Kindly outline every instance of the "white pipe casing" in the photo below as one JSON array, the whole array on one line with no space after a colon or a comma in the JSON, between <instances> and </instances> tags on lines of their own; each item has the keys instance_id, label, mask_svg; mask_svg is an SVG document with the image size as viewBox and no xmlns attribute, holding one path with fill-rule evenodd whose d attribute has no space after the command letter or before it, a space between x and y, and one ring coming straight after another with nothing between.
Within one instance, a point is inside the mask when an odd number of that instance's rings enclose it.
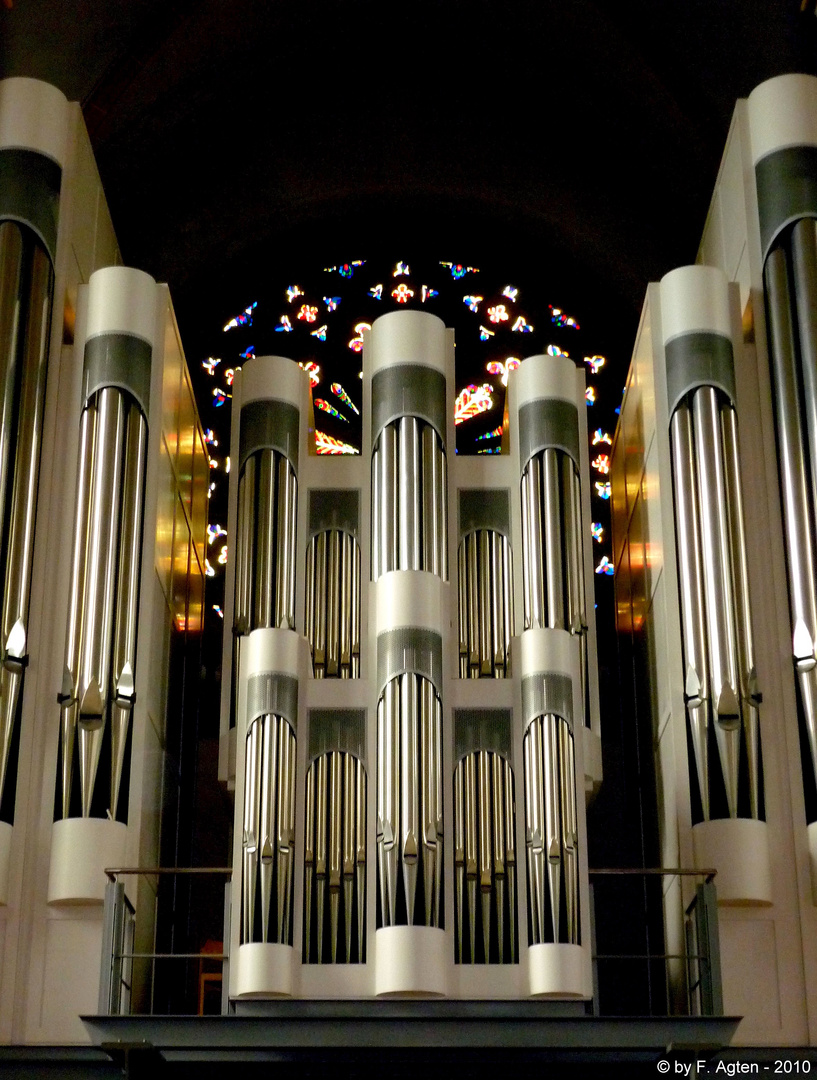
<instances>
[{"instance_id":1,"label":"white pipe casing","mask_svg":"<svg viewBox=\"0 0 817 1080\"><path fill-rule=\"evenodd\" d=\"M445 323L438 317L426 312L408 310L391 312L376 319L371 328L367 358L371 375L384 368L404 364L432 367L445 375L447 364L446 331Z\"/></svg>"},{"instance_id":2,"label":"white pipe casing","mask_svg":"<svg viewBox=\"0 0 817 1080\"><path fill-rule=\"evenodd\" d=\"M22 149L31 150L51 159L62 168L66 159L69 104L64 94L54 86L36 79L21 77L13 77L0 81L0 149Z\"/></svg>"}]
</instances>

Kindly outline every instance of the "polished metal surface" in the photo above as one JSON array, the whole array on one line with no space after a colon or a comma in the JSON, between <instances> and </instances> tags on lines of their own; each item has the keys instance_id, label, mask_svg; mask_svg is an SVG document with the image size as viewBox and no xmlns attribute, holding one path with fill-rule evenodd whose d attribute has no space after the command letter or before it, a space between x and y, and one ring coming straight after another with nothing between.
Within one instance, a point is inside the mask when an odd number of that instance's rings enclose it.
<instances>
[{"instance_id":1,"label":"polished metal surface","mask_svg":"<svg viewBox=\"0 0 817 1080\"><path fill-rule=\"evenodd\" d=\"M304 904L305 911L304 960L308 963L359 963L365 960L366 776L362 763L347 751L330 750L316 758L308 767L306 789L306 816L307 841L305 851ZM313 907L318 914L313 920Z\"/></svg>"},{"instance_id":2,"label":"polished metal surface","mask_svg":"<svg viewBox=\"0 0 817 1080\"><path fill-rule=\"evenodd\" d=\"M510 565L507 538L492 530L478 530L464 535L458 550L458 598L459 666L461 677L505 678L510 659L510 631L512 626L510 584L506 579Z\"/></svg>"},{"instance_id":3,"label":"polished metal surface","mask_svg":"<svg viewBox=\"0 0 817 1080\"><path fill-rule=\"evenodd\" d=\"M699 544L698 505L690 412L683 402L676 410L670 421L670 438L672 458L675 518L685 678L684 691L686 701L704 820L709 820L709 762L708 758L709 686L704 609L703 575Z\"/></svg>"},{"instance_id":4,"label":"polished metal surface","mask_svg":"<svg viewBox=\"0 0 817 1080\"><path fill-rule=\"evenodd\" d=\"M458 763L454 774L454 815L455 919L457 928L455 962L477 964L513 963L515 958L515 896L513 882L515 858L514 838L511 833L515 819L513 811L513 775L509 763L494 751L476 750L464 756Z\"/></svg>"}]
</instances>

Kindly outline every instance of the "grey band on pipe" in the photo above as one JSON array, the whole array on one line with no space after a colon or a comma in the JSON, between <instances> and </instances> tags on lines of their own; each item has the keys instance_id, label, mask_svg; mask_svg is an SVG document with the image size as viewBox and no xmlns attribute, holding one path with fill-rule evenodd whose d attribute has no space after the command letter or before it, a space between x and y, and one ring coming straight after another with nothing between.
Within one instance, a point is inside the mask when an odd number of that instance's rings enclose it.
<instances>
[{"instance_id":1,"label":"grey band on pipe","mask_svg":"<svg viewBox=\"0 0 817 1080\"><path fill-rule=\"evenodd\" d=\"M249 456L261 449L272 449L284 455L289 460L297 477L299 454L299 411L292 403L271 399L251 401L243 406L240 413L239 471Z\"/></svg>"},{"instance_id":2,"label":"grey band on pipe","mask_svg":"<svg viewBox=\"0 0 817 1080\"><path fill-rule=\"evenodd\" d=\"M30 227L41 239L53 263L55 259L57 237L62 169L54 161L35 151L17 148L0 149L0 220L7 219L18 221Z\"/></svg>"},{"instance_id":3,"label":"grey band on pipe","mask_svg":"<svg viewBox=\"0 0 817 1080\"><path fill-rule=\"evenodd\" d=\"M149 420L152 350L152 346L142 339L127 333L104 333L95 336L86 341L84 353L83 384L83 401L87 402L94 392L111 385L126 390L136 399L145 417Z\"/></svg>"},{"instance_id":4,"label":"grey band on pipe","mask_svg":"<svg viewBox=\"0 0 817 1080\"><path fill-rule=\"evenodd\" d=\"M309 493L308 514L308 533L309 537L331 529L341 530L352 535L357 539L359 535L360 505L360 489L311 489Z\"/></svg>"},{"instance_id":5,"label":"grey band on pipe","mask_svg":"<svg viewBox=\"0 0 817 1080\"><path fill-rule=\"evenodd\" d=\"M762 252L764 262L777 236L788 225L803 217L817 217L817 146L799 146L780 149L769 154L758 162L755 167Z\"/></svg>"},{"instance_id":6,"label":"grey band on pipe","mask_svg":"<svg viewBox=\"0 0 817 1080\"><path fill-rule=\"evenodd\" d=\"M346 752L360 760L365 762L366 728L366 711L362 709L310 709L308 713L309 724L308 757L310 761L323 754L332 751Z\"/></svg>"},{"instance_id":7,"label":"grey band on pipe","mask_svg":"<svg viewBox=\"0 0 817 1080\"><path fill-rule=\"evenodd\" d=\"M521 684L523 719L525 729L537 717L550 714L557 715L565 719L572 733L574 724L573 709L573 688L572 681L566 674L555 672L532 674L523 678Z\"/></svg>"},{"instance_id":8,"label":"grey band on pipe","mask_svg":"<svg viewBox=\"0 0 817 1080\"><path fill-rule=\"evenodd\" d=\"M405 672L410 672L423 676L432 682L438 693L442 694L442 638L437 632L423 628L407 627L382 632L377 638L377 679L378 695L392 678Z\"/></svg>"},{"instance_id":9,"label":"grey band on pipe","mask_svg":"<svg viewBox=\"0 0 817 1080\"><path fill-rule=\"evenodd\" d=\"M288 721L293 731L297 731L298 689L298 680L293 676L285 673L261 672L249 677L247 684L247 730L258 716L274 714L282 717Z\"/></svg>"},{"instance_id":10,"label":"grey band on pipe","mask_svg":"<svg viewBox=\"0 0 817 1080\"><path fill-rule=\"evenodd\" d=\"M701 386L712 386L722 391L734 405L736 401L733 350L731 341L722 334L709 331L701 331L679 335L665 344L666 370L669 409L667 414L671 417L679 403L691 390Z\"/></svg>"},{"instance_id":11,"label":"grey band on pipe","mask_svg":"<svg viewBox=\"0 0 817 1080\"><path fill-rule=\"evenodd\" d=\"M437 432L445 450L446 438L446 387L444 374L434 369L417 364L399 364L377 371L372 378L372 445L375 445L382 429L391 422L403 416L415 416L429 423Z\"/></svg>"},{"instance_id":12,"label":"grey band on pipe","mask_svg":"<svg viewBox=\"0 0 817 1080\"><path fill-rule=\"evenodd\" d=\"M511 762L512 733L512 715L510 709L455 709L453 717L455 750L455 762L468 754L478 750L493 751Z\"/></svg>"},{"instance_id":13,"label":"grey band on pipe","mask_svg":"<svg viewBox=\"0 0 817 1080\"><path fill-rule=\"evenodd\" d=\"M520 450L520 466L523 471L531 457L543 450L550 448L561 449L571 457L578 467L580 462L578 409L575 404L561 399L547 398L527 402L519 408L518 423Z\"/></svg>"},{"instance_id":14,"label":"grey band on pipe","mask_svg":"<svg viewBox=\"0 0 817 1080\"><path fill-rule=\"evenodd\" d=\"M478 530L491 530L510 537L510 507L509 490L503 488L475 490L462 488L459 492L459 539L468 533Z\"/></svg>"}]
</instances>

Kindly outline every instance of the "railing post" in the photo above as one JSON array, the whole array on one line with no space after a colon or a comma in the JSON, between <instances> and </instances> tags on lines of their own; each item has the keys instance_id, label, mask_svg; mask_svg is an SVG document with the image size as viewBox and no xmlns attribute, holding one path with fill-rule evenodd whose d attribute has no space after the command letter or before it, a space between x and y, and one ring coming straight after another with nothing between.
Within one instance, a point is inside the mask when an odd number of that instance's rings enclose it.
<instances>
[{"instance_id":1,"label":"railing post","mask_svg":"<svg viewBox=\"0 0 817 1080\"><path fill-rule=\"evenodd\" d=\"M229 964L230 938L232 917L231 910L231 900L232 890L231 881L225 882L224 891L223 942L222 951L224 958L222 962L222 988L221 1011L222 1015L227 1015L229 1011Z\"/></svg>"},{"instance_id":2,"label":"railing post","mask_svg":"<svg viewBox=\"0 0 817 1080\"><path fill-rule=\"evenodd\" d=\"M103 925L98 1010L100 1015L118 1015L120 1011L122 980L122 954L124 950L125 912L125 890L124 883L114 880L106 884L103 912Z\"/></svg>"},{"instance_id":3,"label":"railing post","mask_svg":"<svg viewBox=\"0 0 817 1080\"><path fill-rule=\"evenodd\" d=\"M696 901L693 912L695 923L697 946L701 958L699 962L699 987L701 1015L716 1016L723 1015L723 1001L716 887L713 882L708 881L696 886Z\"/></svg>"}]
</instances>

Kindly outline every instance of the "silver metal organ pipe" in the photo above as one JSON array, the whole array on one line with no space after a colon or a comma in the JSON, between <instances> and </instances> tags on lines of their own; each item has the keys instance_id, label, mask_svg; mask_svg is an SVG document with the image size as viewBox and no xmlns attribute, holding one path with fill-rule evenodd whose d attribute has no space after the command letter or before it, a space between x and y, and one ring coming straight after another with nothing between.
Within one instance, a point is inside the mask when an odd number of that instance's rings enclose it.
<instances>
[{"instance_id":1,"label":"silver metal organ pipe","mask_svg":"<svg viewBox=\"0 0 817 1080\"><path fill-rule=\"evenodd\" d=\"M460 677L478 677L504 678L508 673L510 658L510 641L512 632L510 558L507 538L493 529L480 529L465 534L458 550L458 609Z\"/></svg>"},{"instance_id":2,"label":"silver metal organ pipe","mask_svg":"<svg viewBox=\"0 0 817 1080\"><path fill-rule=\"evenodd\" d=\"M682 637L684 650L685 680L684 688L703 810L704 821L709 819L709 767L708 758L709 686L704 617L703 574L699 547L698 504L690 413L686 403L681 403L673 414L670 423L670 434L673 468L675 514L681 601Z\"/></svg>"},{"instance_id":3,"label":"silver metal organ pipe","mask_svg":"<svg viewBox=\"0 0 817 1080\"><path fill-rule=\"evenodd\" d=\"M441 922L440 895L442 876L442 795L440 771L441 752L441 706L435 688L429 680L412 672L406 672L388 680L378 703L378 796L377 819L378 870L382 926L391 926L403 921L398 915L398 878L405 898L405 923L438 926ZM424 886L421 903L417 894L417 882L422 877Z\"/></svg>"},{"instance_id":4,"label":"silver metal organ pipe","mask_svg":"<svg viewBox=\"0 0 817 1080\"><path fill-rule=\"evenodd\" d=\"M508 762L496 751L474 750L460 759L454 773L454 825L456 888L455 905L457 940L456 963L513 963L515 956L515 896L513 878L515 861L514 838L511 834L515 822L513 773ZM507 938L511 948L504 946Z\"/></svg>"},{"instance_id":5,"label":"silver metal organ pipe","mask_svg":"<svg viewBox=\"0 0 817 1080\"><path fill-rule=\"evenodd\" d=\"M295 734L286 718L272 713L257 717L251 724L245 742L244 801L242 831L242 869L243 889L241 943L260 942L291 943L292 926L291 909L294 827L295 771Z\"/></svg>"},{"instance_id":6,"label":"silver metal organ pipe","mask_svg":"<svg viewBox=\"0 0 817 1080\"><path fill-rule=\"evenodd\" d=\"M795 361L795 339L785 251L779 247L769 252L764 271L769 326L772 385L777 423L779 469L789 571L789 582L793 621L793 652L798 671L808 671L815 667L815 642L817 638L817 611L814 604L817 591L813 558L814 538L810 518L804 445L797 391ZM817 748L812 735L813 753L817 769Z\"/></svg>"},{"instance_id":7,"label":"silver metal organ pipe","mask_svg":"<svg viewBox=\"0 0 817 1080\"><path fill-rule=\"evenodd\" d=\"M360 655L360 550L356 537L339 529L326 529L312 538L306 550L305 630L311 653L313 674L319 678L358 678Z\"/></svg>"},{"instance_id":8,"label":"silver metal organ pipe","mask_svg":"<svg viewBox=\"0 0 817 1080\"><path fill-rule=\"evenodd\" d=\"M559 715L547 714L533 719L528 726L523 740L526 798L526 843L529 871L528 888L530 944L553 943L579 943L577 825L573 736L568 723ZM564 893L564 913L560 901Z\"/></svg>"},{"instance_id":9,"label":"silver metal organ pipe","mask_svg":"<svg viewBox=\"0 0 817 1080\"><path fill-rule=\"evenodd\" d=\"M317 757L309 766L306 785L306 814L307 844L305 850L306 873L304 890L305 928L304 960L308 963L325 963L325 942L329 942L328 963L362 963L365 958L365 895L366 839L365 835L366 777L362 762L348 751L330 750ZM313 905L317 913L316 921L312 919Z\"/></svg>"},{"instance_id":10,"label":"silver metal organ pipe","mask_svg":"<svg viewBox=\"0 0 817 1080\"><path fill-rule=\"evenodd\" d=\"M37 240L30 238L11 222L3 223L0 239L0 328L4 347L0 415L0 513L4 517L2 538L6 551L3 592L0 686L0 796L3 790L27 654L28 615L47 364L53 284L53 273L48 255Z\"/></svg>"}]
</instances>

